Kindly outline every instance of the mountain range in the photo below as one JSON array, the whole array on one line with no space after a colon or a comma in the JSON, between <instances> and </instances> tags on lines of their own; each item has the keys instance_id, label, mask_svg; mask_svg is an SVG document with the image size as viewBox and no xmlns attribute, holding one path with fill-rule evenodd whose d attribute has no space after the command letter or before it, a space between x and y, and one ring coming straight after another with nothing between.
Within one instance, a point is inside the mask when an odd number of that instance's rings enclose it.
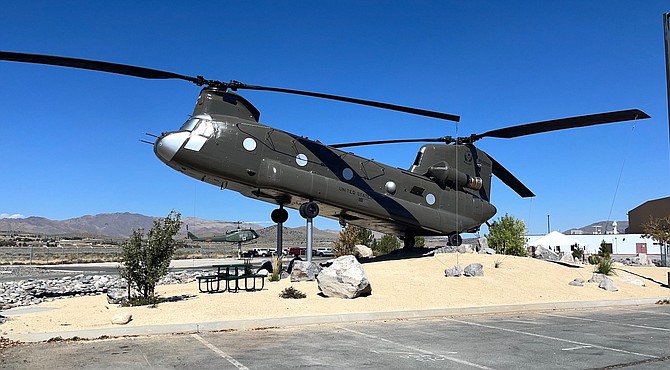
<instances>
[{"instance_id":1,"label":"mountain range","mask_svg":"<svg viewBox=\"0 0 670 370\"><path fill-rule=\"evenodd\" d=\"M629 221L599 221L580 228L569 229L563 232L563 234L571 234L584 235L595 234L597 233L602 234L611 233L613 230L613 222L617 222L616 223L617 234L624 234L629 225Z\"/></svg>"},{"instance_id":2,"label":"mountain range","mask_svg":"<svg viewBox=\"0 0 670 370\"><path fill-rule=\"evenodd\" d=\"M69 237L90 237L120 239L127 239L135 229L142 228L147 231L152 227L154 220L160 218L131 213L104 213L106 214L89 215L63 220L51 220L43 217L9 218L0 219L0 232L25 233L30 234ZM187 230L199 236L219 235L236 228L253 228L260 234L259 242L266 240L276 240L277 225L264 228L259 224L212 220L208 220L192 217L182 218L183 226L179 234L185 238ZM300 226L295 228L284 228L283 238L290 242L296 240L305 240L305 228ZM321 230L314 228L314 241L336 240L339 231L327 230Z\"/></svg>"},{"instance_id":3,"label":"mountain range","mask_svg":"<svg viewBox=\"0 0 670 370\"><path fill-rule=\"evenodd\" d=\"M17 232L41 235L72 237L91 237L121 239L127 239L135 229L142 228L148 231L158 217L154 217L131 213L104 213L106 214L89 215L63 220L52 220L42 217L12 218L0 218L0 232ZM265 227L251 223L242 223L214 220L208 220L192 217L182 219L184 225L179 234L185 237L187 229L198 236L219 235L238 227L255 229L260 235L259 242L266 240L276 240L276 225ZM612 221L601 221L579 228L575 228L564 231L565 234L592 234L598 229L602 234L612 229ZM299 240L305 241L305 228L300 226L295 228L284 228L284 239L288 241ZM336 240L339 230L321 230L314 228L314 241ZM624 234L628 221L617 221L617 231Z\"/></svg>"}]
</instances>

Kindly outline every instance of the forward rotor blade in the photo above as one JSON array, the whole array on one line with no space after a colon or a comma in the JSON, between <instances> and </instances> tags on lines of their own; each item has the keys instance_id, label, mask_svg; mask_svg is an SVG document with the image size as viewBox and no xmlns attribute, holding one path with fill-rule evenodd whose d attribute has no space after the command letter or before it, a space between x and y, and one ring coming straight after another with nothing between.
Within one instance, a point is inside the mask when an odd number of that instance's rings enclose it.
<instances>
[{"instance_id":1,"label":"forward rotor blade","mask_svg":"<svg viewBox=\"0 0 670 370\"><path fill-rule=\"evenodd\" d=\"M341 148L359 146L377 145L384 144L406 143L421 142L442 142L446 143L453 142L453 138L446 136L448 137L434 138L412 139L395 139L387 140L367 141L337 144L329 145L331 147L337 148Z\"/></svg>"},{"instance_id":2,"label":"forward rotor blade","mask_svg":"<svg viewBox=\"0 0 670 370\"><path fill-rule=\"evenodd\" d=\"M209 84L216 84L217 81L208 81L200 76L196 77L187 76L165 71L122 64L76 58L35 54L32 54L0 51L0 60L59 66L98 71L150 79L179 79L189 81L198 85Z\"/></svg>"},{"instance_id":3,"label":"forward rotor blade","mask_svg":"<svg viewBox=\"0 0 670 370\"><path fill-rule=\"evenodd\" d=\"M248 85L237 81L225 82L205 79L201 76L193 77L166 71L115 63L67 57L0 51L0 60L77 68L118 74L150 79L180 79L194 83L199 86L204 85L214 86L236 90L241 89L268 91L308 96L369 106L419 115L458 122L461 118L456 115L380 102L314 92L281 88L252 85Z\"/></svg>"},{"instance_id":4,"label":"forward rotor blade","mask_svg":"<svg viewBox=\"0 0 670 370\"><path fill-rule=\"evenodd\" d=\"M517 178L503 166L497 161L487 153L487 155L492 162L492 173L496 176L505 184L513 190L522 197L526 198L535 196L535 194L528 188Z\"/></svg>"},{"instance_id":5,"label":"forward rotor blade","mask_svg":"<svg viewBox=\"0 0 670 370\"><path fill-rule=\"evenodd\" d=\"M485 137L504 138L512 138L551 131L582 127L603 124L633 120L651 118L646 113L638 109L625 110L596 114L557 119L526 124L499 129L489 131L485 133L472 136L474 141Z\"/></svg>"},{"instance_id":6,"label":"forward rotor blade","mask_svg":"<svg viewBox=\"0 0 670 370\"><path fill-rule=\"evenodd\" d=\"M269 91L300 95L339 101L369 106L408 113L418 115L458 122L460 121L460 116L439 112L403 106L380 102L341 96L329 94L290 89L262 86L248 85L235 81L231 81L230 86L231 89L243 89Z\"/></svg>"}]
</instances>

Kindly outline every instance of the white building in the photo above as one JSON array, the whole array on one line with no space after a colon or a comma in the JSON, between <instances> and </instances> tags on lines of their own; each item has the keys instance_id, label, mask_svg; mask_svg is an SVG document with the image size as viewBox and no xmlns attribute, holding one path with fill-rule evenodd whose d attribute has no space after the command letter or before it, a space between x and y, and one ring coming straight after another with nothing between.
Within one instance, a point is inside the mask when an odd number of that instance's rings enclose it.
<instances>
[{"instance_id":1,"label":"white building","mask_svg":"<svg viewBox=\"0 0 670 370\"><path fill-rule=\"evenodd\" d=\"M586 252L596 254L598 251L602 242L608 243L611 247L612 255L615 258L623 258L636 255L640 253L647 254L649 257L659 259L661 253L659 245L653 243L653 239L643 238L641 234L581 234L583 235L573 234L568 236L580 243L579 246L585 249ZM546 235L527 235L527 246L536 245L535 242ZM556 251L556 247L559 247L560 251L565 252L570 250L569 247L558 245L541 245Z\"/></svg>"}]
</instances>

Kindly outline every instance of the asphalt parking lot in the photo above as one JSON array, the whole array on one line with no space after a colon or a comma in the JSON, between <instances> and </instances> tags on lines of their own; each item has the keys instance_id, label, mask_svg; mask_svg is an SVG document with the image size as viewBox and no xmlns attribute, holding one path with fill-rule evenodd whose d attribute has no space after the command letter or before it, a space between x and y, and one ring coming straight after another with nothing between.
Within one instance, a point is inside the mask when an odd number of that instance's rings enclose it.
<instances>
[{"instance_id":1,"label":"asphalt parking lot","mask_svg":"<svg viewBox=\"0 0 670 370\"><path fill-rule=\"evenodd\" d=\"M114 369L118 368L135 369L273 369L310 367L359 369L366 368L402 369L420 367L425 369L464 368L495 369L568 369L623 368L664 369L670 367L670 305L646 305L610 308L467 316L437 317L424 319L379 321L306 326L243 331L209 332L85 341L47 342L20 345L0 351L0 368L5 369Z\"/></svg>"}]
</instances>

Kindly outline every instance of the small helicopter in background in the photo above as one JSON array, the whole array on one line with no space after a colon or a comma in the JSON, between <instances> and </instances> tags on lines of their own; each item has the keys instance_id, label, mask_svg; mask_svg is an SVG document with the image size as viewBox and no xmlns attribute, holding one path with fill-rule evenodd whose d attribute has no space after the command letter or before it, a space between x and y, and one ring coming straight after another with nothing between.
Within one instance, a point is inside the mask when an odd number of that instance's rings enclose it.
<instances>
[{"instance_id":1,"label":"small helicopter in background","mask_svg":"<svg viewBox=\"0 0 670 370\"><path fill-rule=\"evenodd\" d=\"M209 242L220 243L222 242L237 243L237 257L241 258L245 256L242 250L242 244L250 243L259 238L259 234L251 228L246 228L244 229L240 227L241 221L238 221L236 229L227 230L224 235L217 235L202 237L198 237L189 231L188 225L186 225L187 233L187 238L196 242Z\"/></svg>"},{"instance_id":2,"label":"small helicopter in background","mask_svg":"<svg viewBox=\"0 0 670 370\"><path fill-rule=\"evenodd\" d=\"M232 230L228 231L223 235L215 235L202 237L198 237L189 231L187 233L187 238L193 241L208 242L228 242L239 243L250 242L260 237L254 230L248 229L250 230Z\"/></svg>"},{"instance_id":3,"label":"small helicopter in background","mask_svg":"<svg viewBox=\"0 0 670 370\"><path fill-rule=\"evenodd\" d=\"M259 234L251 228L247 228L243 229L239 226L241 222L237 222L237 228L235 229L228 230L222 235L216 235L201 237L196 236L192 232L188 230L188 225L186 225L187 231L187 238L193 241L204 242L220 242L243 243L250 242L254 240L259 238Z\"/></svg>"},{"instance_id":4,"label":"small helicopter in background","mask_svg":"<svg viewBox=\"0 0 670 370\"><path fill-rule=\"evenodd\" d=\"M288 219L286 208L297 209L308 222L319 215L338 220L342 226L350 224L401 237L406 248L414 246L415 236L448 236L449 245L460 245L462 232L475 232L497 212L491 201L491 176L496 176L522 197L533 197L534 193L497 161L473 144L483 138L512 138L558 130L649 118L647 114L637 108L523 124L463 137L446 136L434 138L367 141L328 145L260 123L260 111L236 91L244 89L287 93L346 102L458 122L461 117L450 114L348 97L298 90L245 84L237 81L224 82L136 66L66 57L0 51L0 60L60 66L99 71L150 79L181 79L202 87L192 115L179 129L158 135L152 143L157 157L174 170L217 187L234 191L253 199L275 204L279 207L271 212L271 219L280 225ZM409 142L425 142L410 167L404 170L342 150L348 147Z\"/></svg>"}]
</instances>

